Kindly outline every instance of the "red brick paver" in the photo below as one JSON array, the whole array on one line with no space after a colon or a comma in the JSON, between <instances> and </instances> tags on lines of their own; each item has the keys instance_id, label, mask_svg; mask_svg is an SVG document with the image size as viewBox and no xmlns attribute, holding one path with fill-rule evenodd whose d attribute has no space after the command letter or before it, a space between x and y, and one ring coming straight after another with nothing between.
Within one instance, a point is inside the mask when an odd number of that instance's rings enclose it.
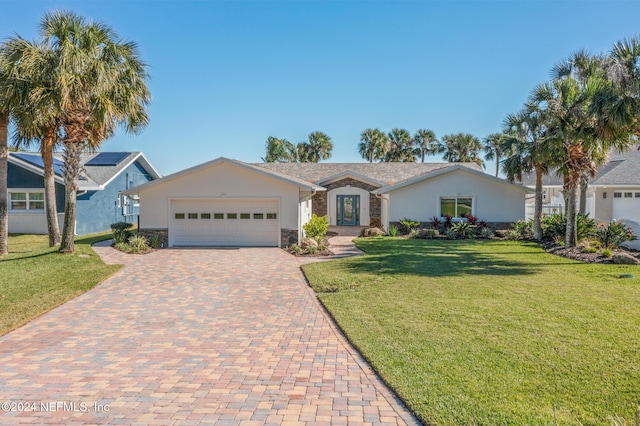
<instances>
[{"instance_id":1,"label":"red brick paver","mask_svg":"<svg viewBox=\"0 0 640 426\"><path fill-rule=\"evenodd\" d=\"M0 412L0 424L208 424L225 425L418 424L335 329L308 288L294 258L279 249L242 249L164 250L131 258L126 267L91 291L0 338L0 401L4 412Z\"/></svg>"}]
</instances>

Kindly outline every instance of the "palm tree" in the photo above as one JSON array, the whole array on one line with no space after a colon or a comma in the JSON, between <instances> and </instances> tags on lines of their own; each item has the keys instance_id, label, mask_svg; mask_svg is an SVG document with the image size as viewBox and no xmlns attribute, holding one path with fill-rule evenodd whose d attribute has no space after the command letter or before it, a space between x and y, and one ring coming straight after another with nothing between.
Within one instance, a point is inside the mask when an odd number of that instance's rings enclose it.
<instances>
[{"instance_id":1,"label":"palm tree","mask_svg":"<svg viewBox=\"0 0 640 426\"><path fill-rule=\"evenodd\" d=\"M368 128L363 131L360 136L359 151L360 155L371 163L375 160L379 161L383 160L388 149L388 144L389 142L386 134L377 128L375 129Z\"/></svg>"},{"instance_id":2,"label":"palm tree","mask_svg":"<svg viewBox=\"0 0 640 426\"><path fill-rule=\"evenodd\" d=\"M509 181L522 180L522 175L534 171L536 176L535 193L533 238L537 240L542 240L542 228L541 224L543 197L542 178L548 171L555 157L552 146L544 139L545 133L545 127L541 111L534 105L526 105L524 109L517 113L508 115L504 121L504 131L501 138L500 151L510 153L502 163L502 169Z\"/></svg>"},{"instance_id":3,"label":"palm tree","mask_svg":"<svg viewBox=\"0 0 640 426\"><path fill-rule=\"evenodd\" d=\"M420 157L422 163L424 163L425 155L429 155L434 154L437 146L438 141L433 131L428 129L419 129L414 135L414 142L416 146L415 151L415 155Z\"/></svg>"},{"instance_id":4,"label":"palm tree","mask_svg":"<svg viewBox=\"0 0 640 426\"><path fill-rule=\"evenodd\" d=\"M74 228L76 212L76 198L80 168L80 155L83 150L97 147L115 132L117 126L121 125L126 132L135 133L147 125L148 119L145 108L150 101L150 95L146 85L146 66L139 57L137 46L132 42L122 42L114 31L106 24L90 22L72 12L55 12L45 14L40 25L40 33L45 42L53 51L55 75L53 80L59 107L62 113L61 120L64 133L63 140L64 145L65 211L64 222L60 252L74 252Z\"/></svg>"},{"instance_id":5,"label":"palm tree","mask_svg":"<svg viewBox=\"0 0 640 426\"><path fill-rule=\"evenodd\" d=\"M493 133L488 136L483 140L482 145L482 149L485 153L484 160L490 161L496 159L496 164L495 175L497 178L499 174L500 160L504 153L503 152L504 142L507 136L503 133Z\"/></svg>"},{"instance_id":6,"label":"palm tree","mask_svg":"<svg viewBox=\"0 0 640 426\"><path fill-rule=\"evenodd\" d=\"M388 133L389 147L385 155L385 161L392 162L415 162L414 146L414 141L410 134L406 129L394 128Z\"/></svg>"},{"instance_id":7,"label":"palm tree","mask_svg":"<svg viewBox=\"0 0 640 426\"><path fill-rule=\"evenodd\" d=\"M46 45L28 41L16 36L8 40L5 44L5 51L9 60L8 65L12 72L23 81L29 84L29 99L25 101L16 115L16 131L13 138L15 147L29 146L34 143L38 144L43 160L45 203L49 241L51 247L60 244L60 233L57 216L53 154L54 147L60 140L59 130L61 125L61 112L58 107L52 82L52 77L55 72L53 57L53 51Z\"/></svg>"},{"instance_id":8,"label":"palm tree","mask_svg":"<svg viewBox=\"0 0 640 426\"><path fill-rule=\"evenodd\" d=\"M286 139L281 139L271 136L269 136L266 143L266 156L261 159L265 162L297 162L297 156L296 147Z\"/></svg>"},{"instance_id":9,"label":"palm tree","mask_svg":"<svg viewBox=\"0 0 640 426\"><path fill-rule=\"evenodd\" d=\"M484 163L479 154L482 148L480 140L471 134L457 133L459 134L451 134L443 136L439 144L434 149L436 154L437 153L443 154L443 160L450 162L473 162L483 167L484 169Z\"/></svg>"},{"instance_id":10,"label":"palm tree","mask_svg":"<svg viewBox=\"0 0 640 426\"><path fill-rule=\"evenodd\" d=\"M305 151L304 159L308 162L312 162L316 163L322 160L325 160L331 157L333 145L329 136L319 131L314 131L308 135L308 142L304 146L304 153Z\"/></svg>"}]
</instances>

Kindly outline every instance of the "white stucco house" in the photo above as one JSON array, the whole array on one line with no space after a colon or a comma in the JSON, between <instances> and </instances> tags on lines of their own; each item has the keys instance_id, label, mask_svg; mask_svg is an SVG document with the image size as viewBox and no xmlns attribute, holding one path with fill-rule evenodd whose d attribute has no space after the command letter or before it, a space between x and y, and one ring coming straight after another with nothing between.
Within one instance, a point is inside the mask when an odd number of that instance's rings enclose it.
<instances>
[{"instance_id":1,"label":"white stucco house","mask_svg":"<svg viewBox=\"0 0 640 426\"><path fill-rule=\"evenodd\" d=\"M263 163L251 164L227 158L219 158L125 191L126 195L140 197L139 227L142 233L157 234L170 246L287 246L303 238L302 226L315 214L328 216L331 225L352 226L366 226L378 219L384 228L404 218L427 223L434 216L463 217L467 212L500 228L524 217L525 196L532 190L483 173L475 163Z\"/></svg>"}]
</instances>

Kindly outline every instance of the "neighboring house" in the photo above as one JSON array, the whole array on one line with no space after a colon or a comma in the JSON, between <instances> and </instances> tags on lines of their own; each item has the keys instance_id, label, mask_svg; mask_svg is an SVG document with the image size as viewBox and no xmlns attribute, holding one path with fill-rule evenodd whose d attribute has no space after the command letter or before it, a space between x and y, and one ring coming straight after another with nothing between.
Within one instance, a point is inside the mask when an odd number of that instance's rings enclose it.
<instances>
[{"instance_id":1,"label":"neighboring house","mask_svg":"<svg viewBox=\"0 0 640 426\"><path fill-rule=\"evenodd\" d=\"M586 200L587 211L591 217L599 221L609 222L615 220L640 223L640 153L636 148L624 153L612 153L607 164L599 169L595 177L590 180ZM563 178L551 173L543 178L543 213L564 212ZM535 189L535 174L523 175L522 185ZM528 218L533 218L533 206L534 200L532 196L527 201L526 213Z\"/></svg>"},{"instance_id":2,"label":"neighboring house","mask_svg":"<svg viewBox=\"0 0 640 426\"><path fill-rule=\"evenodd\" d=\"M81 155L81 172L77 197L76 229L75 234L80 235L109 230L112 223L121 221L136 222L139 210L139 200L121 194L122 191L161 177L144 155L140 152L102 152ZM40 153L10 152L8 158L8 203L9 233L48 234L45 208L43 163ZM64 213L65 193L61 154L55 154L54 162L56 203L61 230Z\"/></svg>"},{"instance_id":3,"label":"neighboring house","mask_svg":"<svg viewBox=\"0 0 640 426\"><path fill-rule=\"evenodd\" d=\"M458 217L468 213L499 226L524 218L524 198L531 190L485 174L473 163L268 163L250 164L231 159L219 158L129 190L124 194L141 197L140 228L143 233L157 234L170 246L286 246L300 240L303 235L302 227L313 214L329 216L330 225L367 226L376 218L386 228L404 218L426 222L432 217L447 214Z\"/></svg>"}]
</instances>

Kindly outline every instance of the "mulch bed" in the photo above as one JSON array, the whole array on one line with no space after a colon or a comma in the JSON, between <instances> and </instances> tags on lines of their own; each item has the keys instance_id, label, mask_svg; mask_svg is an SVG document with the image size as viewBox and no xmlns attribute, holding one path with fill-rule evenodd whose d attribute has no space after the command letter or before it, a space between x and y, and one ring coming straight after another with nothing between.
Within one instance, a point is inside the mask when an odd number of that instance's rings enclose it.
<instances>
[{"instance_id":1,"label":"mulch bed","mask_svg":"<svg viewBox=\"0 0 640 426\"><path fill-rule=\"evenodd\" d=\"M572 248L566 248L562 246L558 246L552 243L545 244L541 244L546 252L567 258L580 261L587 263L593 263L612 264L614 263L611 258L604 257L599 253L583 253L582 250L583 246L579 246ZM612 250L612 254L620 253L624 253L640 260L640 252L628 250L623 248L621 249L616 249Z\"/></svg>"}]
</instances>

